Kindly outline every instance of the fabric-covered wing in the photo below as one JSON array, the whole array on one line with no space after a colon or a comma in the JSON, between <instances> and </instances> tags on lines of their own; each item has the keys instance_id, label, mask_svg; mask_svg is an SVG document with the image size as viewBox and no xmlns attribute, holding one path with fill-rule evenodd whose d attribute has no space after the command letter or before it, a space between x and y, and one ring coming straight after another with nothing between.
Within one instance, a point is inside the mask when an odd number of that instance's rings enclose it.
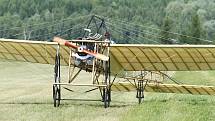
<instances>
[{"instance_id":1,"label":"fabric-covered wing","mask_svg":"<svg viewBox=\"0 0 215 121\"><path fill-rule=\"evenodd\" d=\"M57 43L53 42L36 41L20 40L2 39L0 39L0 59L14 60L18 61L22 61L35 63L50 64L54 64L55 62L55 58L57 46L58 46ZM68 65L69 49L68 47L62 46L61 47L60 51L61 55L61 65Z\"/></svg>"},{"instance_id":2,"label":"fabric-covered wing","mask_svg":"<svg viewBox=\"0 0 215 121\"><path fill-rule=\"evenodd\" d=\"M191 71L210 70L214 70L215 68L215 46L213 45L147 45L121 44L113 44L110 49L111 53L111 66L112 66L111 70L115 72L124 71L138 71L142 70L153 71Z\"/></svg>"},{"instance_id":3,"label":"fabric-covered wing","mask_svg":"<svg viewBox=\"0 0 215 121\"><path fill-rule=\"evenodd\" d=\"M213 86L209 86L191 85L186 85L168 84L162 84L148 83L145 88L144 91L149 92L169 93L187 94L202 95L215 95L215 87ZM136 91L137 88L136 88L135 84L127 83L114 83L111 88L112 91Z\"/></svg>"}]
</instances>

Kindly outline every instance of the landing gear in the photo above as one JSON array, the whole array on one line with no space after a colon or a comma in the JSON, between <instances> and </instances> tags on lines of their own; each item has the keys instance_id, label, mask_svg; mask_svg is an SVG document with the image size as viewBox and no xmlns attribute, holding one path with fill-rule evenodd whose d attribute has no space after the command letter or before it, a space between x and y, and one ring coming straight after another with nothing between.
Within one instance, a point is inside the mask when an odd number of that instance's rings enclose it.
<instances>
[{"instance_id":1,"label":"landing gear","mask_svg":"<svg viewBox=\"0 0 215 121\"><path fill-rule=\"evenodd\" d=\"M53 97L54 103L54 107L59 107L61 98L61 91L59 87L60 86L54 85L53 86Z\"/></svg>"},{"instance_id":2,"label":"landing gear","mask_svg":"<svg viewBox=\"0 0 215 121\"><path fill-rule=\"evenodd\" d=\"M104 82L106 86L107 84L107 86L103 88L103 92L102 99L104 103L104 108L106 108L110 106L111 96L111 92L110 88L111 90L110 85L110 60L105 62L104 63L104 75L105 79Z\"/></svg>"},{"instance_id":3,"label":"landing gear","mask_svg":"<svg viewBox=\"0 0 215 121\"><path fill-rule=\"evenodd\" d=\"M138 98L138 102L140 105L144 97L144 89L145 85L144 87L144 81L143 80L139 80L137 86L137 93L136 98Z\"/></svg>"},{"instance_id":4,"label":"landing gear","mask_svg":"<svg viewBox=\"0 0 215 121\"><path fill-rule=\"evenodd\" d=\"M81 40L71 40L72 43L77 43L73 46L75 47L70 46L70 53L65 51L69 50L67 49L62 49L62 55L63 57L69 54L69 58L68 64L69 68L68 79L68 84L63 81L64 83L61 83L60 74L60 46L58 46L57 51L55 62L55 78L53 86L53 95L54 107L58 107L60 105L60 101L63 100L70 100L68 99L64 99L64 97L61 97L61 88L73 92L73 90L69 89L73 86L81 86L92 87L94 88L84 92L89 92L98 89L101 95L100 102L102 99L102 103L104 103L104 107L106 108L110 106L111 97L111 93L110 70L110 59L108 62L106 59L102 59L103 55L107 57L111 57L109 55L109 51L110 43L109 38L106 37L102 38L103 34L106 33L107 33L107 29L105 25L104 19L101 18L97 16L93 16L88 24L86 29L89 33L87 36L85 32ZM92 84L80 83L82 82L76 83L76 77L79 75L82 70L84 70L91 73L91 77ZM92 28L91 26L91 22L95 23L96 29ZM91 31L96 34L92 36L90 36L91 32ZM80 69L76 72L75 67L76 69L76 67ZM63 44L66 46L71 45L67 43L69 45ZM82 46L82 47L84 49L78 48ZM67 62L64 60L65 58L61 59ZM80 49L82 50L77 50ZM72 53L75 52L74 54Z\"/></svg>"},{"instance_id":5,"label":"landing gear","mask_svg":"<svg viewBox=\"0 0 215 121\"><path fill-rule=\"evenodd\" d=\"M55 84L53 84L53 95L54 107L59 107L61 98L61 86L59 85L60 81L60 58L59 49L59 45L58 48L55 60L55 65L54 69L55 75L54 74L55 80Z\"/></svg>"},{"instance_id":6,"label":"landing gear","mask_svg":"<svg viewBox=\"0 0 215 121\"><path fill-rule=\"evenodd\" d=\"M111 91L105 87L103 90L103 96L104 108L108 108L110 105L111 98L110 95Z\"/></svg>"}]
</instances>

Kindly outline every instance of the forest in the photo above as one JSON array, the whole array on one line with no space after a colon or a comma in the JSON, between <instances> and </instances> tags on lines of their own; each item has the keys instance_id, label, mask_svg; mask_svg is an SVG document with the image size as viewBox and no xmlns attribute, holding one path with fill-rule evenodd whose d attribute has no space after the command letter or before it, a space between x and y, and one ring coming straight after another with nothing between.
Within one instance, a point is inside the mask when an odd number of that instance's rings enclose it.
<instances>
[{"instance_id":1,"label":"forest","mask_svg":"<svg viewBox=\"0 0 215 121\"><path fill-rule=\"evenodd\" d=\"M112 39L117 43L136 43L159 44L214 44L215 32L215 0L139 0L0 0L0 38L32 40L51 41L54 36L61 36L67 39L73 39L79 37L83 33L83 29L86 27L87 23L92 15L98 15L104 17L106 24L108 30L111 34Z\"/></svg>"}]
</instances>

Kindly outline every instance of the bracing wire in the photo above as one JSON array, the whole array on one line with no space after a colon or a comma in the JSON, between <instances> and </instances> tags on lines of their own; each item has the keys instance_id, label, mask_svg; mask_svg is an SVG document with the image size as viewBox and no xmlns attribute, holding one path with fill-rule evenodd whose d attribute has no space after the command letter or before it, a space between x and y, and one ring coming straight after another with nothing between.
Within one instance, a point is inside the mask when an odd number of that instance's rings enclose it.
<instances>
[{"instance_id":1,"label":"bracing wire","mask_svg":"<svg viewBox=\"0 0 215 121\"><path fill-rule=\"evenodd\" d=\"M28 34L39 30L43 30L41 29L52 27L56 25L59 25L59 23L54 23L56 24L52 24L48 26L44 26L44 27L38 29L36 28L29 30L31 31L26 32L26 34ZM43 36L47 36L58 33L63 33L59 31L56 31L56 28L54 28L55 31L47 33L48 34L36 35L38 36L33 36L33 38L37 38ZM78 28L79 26L79 28L83 26L84 25L80 23L80 24L75 25L71 28L68 29L62 32L66 33L64 32L71 30L75 28ZM16 37L20 35L23 35L24 34L23 30L21 33L13 34L14 35L9 34L10 37ZM31 38L32 40L32 37L28 38L30 39Z\"/></svg>"},{"instance_id":2,"label":"bracing wire","mask_svg":"<svg viewBox=\"0 0 215 121\"><path fill-rule=\"evenodd\" d=\"M128 31L128 29L130 34L135 35L136 35L136 33L132 31L129 30L130 29L122 28L118 28L118 30L121 30ZM138 36L144 39L146 39L155 43L160 43L155 41L156 40L151 40L151 39L145 36ZM123 34L123 32L121 32L119 31L119 32ZM112 26L114 25L109 25Z\"/></svg>"},{"instance_id":3,"label":"bracing wire","mask_svg":"<svg viewBox=\"0 0 215 121\"><path fill-rule=\"evenodd\" d=\"M58 34L54 35L56 33L52 32L48 33L47 34L34 36L34 38L37 38L43 36L50 36L48 35L61 36L62 37L68 33L65 33L75 28L75 31L70 32L70 34L72 34L80 31L84 29L82 27L84 26L80 24L78 25L77 25L71 28L67 29L63 31ZM76 28L77 26L81 28Z\"/></svg>"},{"instance_id":4,"label":"bracing wire","mask_svg":"<svg viewBox=\"0 0 215 121\"><path fill-rule=\"evenodd\" d=\"M53 26L66 22L65 21L71 22L68 20L76 20L86 18L90 16L91 15L87 15L83 16L80 16L76 18L66 18L59 20L52 21L51 23L54 23L48 26ZM28 25L19 27L21 26L17 26L15 27L4 29L5 30L0 30L1 33L1 31L14 30L18 29L23 28L21 29L28 27L40 26L41 25L50 24L50 22L43 22L43 23ZM44 26L44 28L47 27L47 26Z\"/></svg>"},{"instance_id":5,"label":"bracing wire","mask_svg":"<svg viewBox=\"0 0 215 121\"><path fill-rule=\"evenodd\" d=\"M140 44L143 43L129 36L125 36L127 37L133 41L135 41ZM117 29L111 29L114 31L118 33L124 34L123 33L122 31L119 31L123 29L119 29L115 30ZM142 38L153 42L158 44L159 43L146 37L142 37ZM119 36L123 39L122 35Z\"/></svg>"},{"instance_id":6,"label":"bracing wire","mask_svg":"<svg viewBox=\"0 0 215 121\"><path fill-rule=\"evenodd\" d=\"M140 36L141 38L151 41L151 42L159 44L159 42L149 39L151 38ZM123 34L123 32L119 30L126 30L128 29L118 28L117 29L118 31L115 30L115 32L117 32ZM135 41L138 41L135 39L130 37L130 36L126 36ZM129 32L132 34L137 34L131 31ZM138 43L141 43L139 40ZM109 25L112 26L114 25ZM114 30L113 28L112 30Z\"/></svg>"},{"instance_id":7,"label":"bracing wire","mask_svg":"<svg viewBox=\"0 0 215 121\"><path fill-rule=\"evenodd\" d=\"M21 35L23 35L23 32L19 33L13 35L11 35L9 36L15 37ZM71 28L68 29L72 29L83 25L81 24L79 24L74 26ZM31 32L38 31L38 29L34 29L29 32ZM51 32L47 34L52 34L50 33L54 34L56 32Z\"/></svg>"},{"instance_id":8,"label":"bracing wire","mask_svg":"<svg viewBox=\"0 0 215 121\"><path fill-rule=\"evenodd\" d=\"M143 30L139 31L135 30L136 32L148 35L154 38L165 40L169 39L167 38L166 38L163 36L161 36L152 32L145 30ZM112 26L116 27L114 26L120 27L118 24L114 23L106 22L108 25ZM128 28L122 28L125 29L129 30L129 32L131 32L135 34L137 34L135 32ZM129 27L133 27L134 26L128 25Z\"/></svg>"},{"instance_id":9,"label":"bracing wire","mask_svg":"<svg viewBox=\"0 0 215 121\"><path fill-rule=\"evenodd\" d=\"M174 32L164 30L157 28L147 26L143 25L140 25L132 23L127 22L122 20L116 19L114 19L112 20L106 17L104 17L106 20L114 22L115 21L117 21L121 23L124 23L126 25L130 25L128 24L135 26L143 27L144 28L158 31L163 32L165 32L171 34L185 37L193 39L195 39L207 42L211 43L213 41L209 40L200 38L187 35Z\"/></svg>"},{"instance_id":10,"label":"bracing wire","mask_svg":"<svg viewBox=\"0 0 215 121\"><path fill-rule=\"evenodd\" d=\"M52 32L49 33L46 33L48 34L34 36L34 38L37 38L43 36L47 36L55 34ZM74 33L75 33L81 30L83 28L80 28L75 31L72 31L71 34ZM69 29L68 29L62 33L65 33L70 30L73 28ZM59 34L59 36L63 36L65 34Z\"/></svg>"}]
</instances>

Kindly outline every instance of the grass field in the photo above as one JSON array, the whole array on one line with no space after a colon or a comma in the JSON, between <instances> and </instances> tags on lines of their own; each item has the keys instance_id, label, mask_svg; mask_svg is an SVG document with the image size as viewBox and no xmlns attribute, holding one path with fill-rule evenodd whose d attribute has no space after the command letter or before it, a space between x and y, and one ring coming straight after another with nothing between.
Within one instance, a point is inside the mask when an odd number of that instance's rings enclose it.
<instances>
[{"instance_id":1,"label":"grass field","mask_svg":"<svg viewBox=\"0 0 215 121\"><path fill-rule=\"evenodd\" d=\"M215 96L197 96L191 95L169 94L146 93L145 102L138 106L135 96L135 92L125 93L113 93L112 98L111 107L106 109L103 108L103 102L77 101L63 101L61 106L58 108L53 108L52 94L53 66L18 62L12 62L0 61L0 121L158 121L215 121ZM183 72L178 72L173 75L176 78L188 84L215 85L215 72L211 71L212 72L191 72L187 73ZM84 89L76 89L80 92L71 93L65 91L63 96L69 98L77 98L100 99L98 91L87 93L83 93ZM80 79L80 81L85 81L87 77L84 72L83 75ZM63 73L66 74L65 70Z\"/></svg>"}]
</instances>

